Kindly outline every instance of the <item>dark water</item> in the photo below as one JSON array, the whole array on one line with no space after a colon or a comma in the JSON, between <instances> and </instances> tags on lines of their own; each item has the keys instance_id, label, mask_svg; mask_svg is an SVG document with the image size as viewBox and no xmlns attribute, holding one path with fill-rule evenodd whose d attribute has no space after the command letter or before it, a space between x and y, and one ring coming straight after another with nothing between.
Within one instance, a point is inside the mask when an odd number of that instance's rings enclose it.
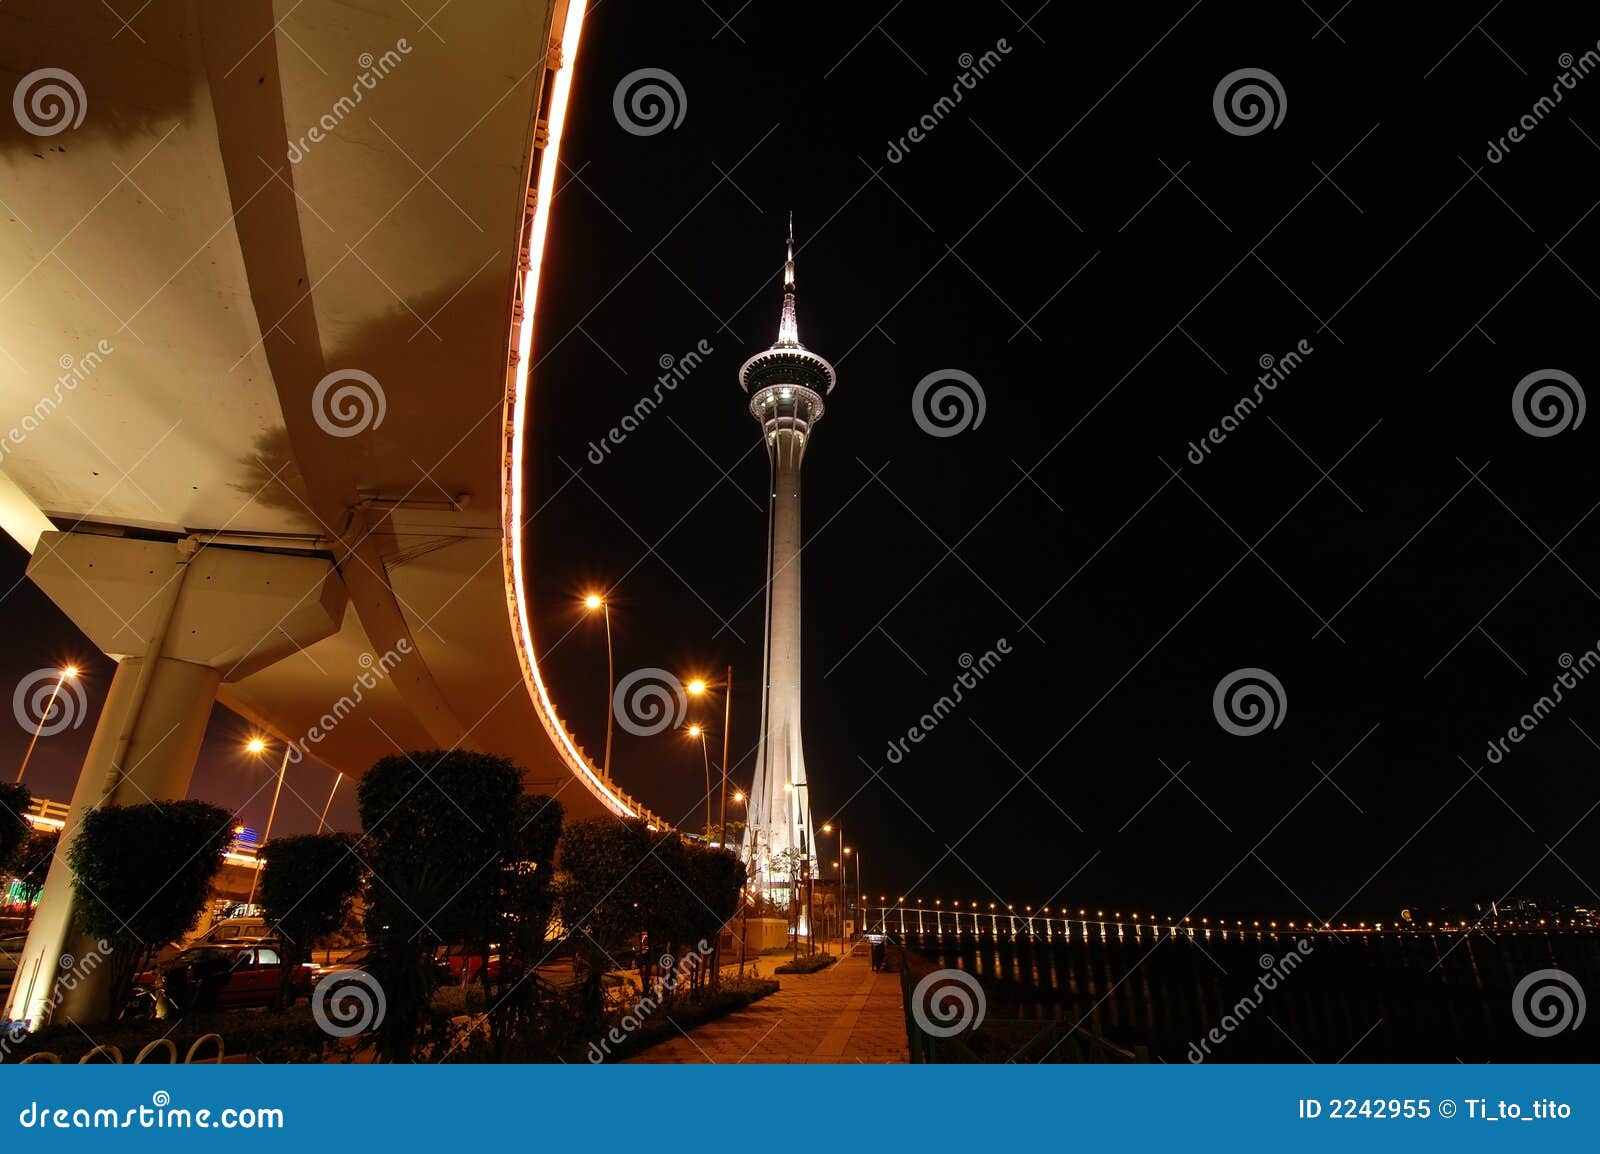
<instances>
[{"instance_id":1,"label":"dark water","mask_svg":"<svg viewBox=\"0 0 1600 1154\"><path fill-rule=\"evenodd\" d=\"M1600 994L1600 934L1518 931L1467 936L1438 933L1294 936L1290 933L1221 931L1195 937L1094 931L1053 938L982 934L904 934L904 946L916 955L914 973L933 967L959 968L977 976L986 993L989 1019L1059 1019L1081 1024L1128 1048L1147 1046L1151 1061L1298 1062L1528 1062L1600 1060L1600 1019L1586 1014L1575 1029L1570 1026L1578 1004ZM1524 1016L1535 1028L1562 1019L1570 1024L1547 1037L1532 1036L1517 1023L1512 994L1524 977L1547 968L1566 972L1568 1009L1536 994L1549 980L1530 986Z\"/></svg>"}]
</instances>

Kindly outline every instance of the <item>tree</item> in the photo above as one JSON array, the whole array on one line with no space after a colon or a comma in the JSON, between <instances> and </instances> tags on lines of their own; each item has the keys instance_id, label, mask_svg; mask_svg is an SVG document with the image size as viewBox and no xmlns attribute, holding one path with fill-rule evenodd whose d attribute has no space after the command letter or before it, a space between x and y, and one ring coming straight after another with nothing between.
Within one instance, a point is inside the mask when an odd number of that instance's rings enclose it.
<instances>
[{"instance_id":1,"label":"tree","mask_svg":"<svg viewBox=\"0 0 1600 1154\"><path fill-rule=\"evenodd\" d=\"M709 958L709 947L736 909L745 869L734 852L711 848L673 831L651 831L643 822L596 818L570 824L562 834L559 853L565 873L561 895L562 923L575 944L575 964L583 1005L592 1026L603 1014L602 976L633 950L638 935L645 935L648 954L639 964L641 979L664 1000L684 987L684 961L695 954L688 977L698 986L701 963Z\"/></svg>"},{"instance_id":2,"label":"tree","mask_svg":"<svg viewBox=\"0 0 1600 1154\"><path fill-rule=\"evenodd\" d=\"M59 844L60 836L58 832L45 833L41 831L35 831L22 844L13 867L15 871L21 895L30 913L42 892L48 872Z\"/></svg>"},{"instance_id":3,"label":"tree","mask_svg":"<svg viewBox=\"0 0 1600 1154\"><path fill-rule=\"evenodd\" d=\"M789 921L793 948L793 957L797 959L799 954L800 904L800 888L805 857L798 849L790 848L773 855L771 862L772 869L781 878L786 878L789 895L787 915Z\"/></svg>"},{"instance_id":4,"label":"tree","mask_svg":"<svg viewBox=\"0 0 1600 1154\"><path fill-rule=\"evenodd\" d=\"M604 1009L603 978L618 956L632 953L636 936L644 930L647 910L640 903L650 900L640 871L654 847L651 834L643 821L598 817L567 824L561 835L559 852L564 873L559 899L564 929L574 946L575 978L586 1027L593 1029L601 1024Z\"/></svg>"},{"instance_id":5,"label":"tree","mask_svg":"<svg viewBox=\"0 0 1600 1154\"><path fill-rule=\"evenodd\" d=\"M417 751L383 758L364 776L357 794L364 833L358 849L374 873L366 924L379 958L375 974L384 990L386 1009L378 1040L381 1053L390 1060L410 1058L418 1040L435 980L428 958L437 945L463 941L485 946L504 888L500 870L515 858L522 771L505 758L461 750Z\"/></svg>"},{"instance_id":6,"label":"tree","mask_svg":"<svg viewBox=\"0 0 1600 1154\"><path fill-rule=\"evenodd\" d=\"M278 932L283 960L279 998L279 1006L287 1006L291 999L293 969L309 959L317 941L339 930L362 883L363 866L354 853L352 838L343 832L272 839L262 850L265 862L260 878L259 897L267 922Z\"/></svg>"},{"instance_id":7,"label":"tree","mask_svg":"<svg viewBox=\"0 0 1600 1154\"><path fill-rule=\"evenodd\" d=\"M225 809L199 801L179 800L124 806L102 806L85 812L67 858L73 874L76 925L81 932L111 944L111 1015L117 1014L127 1000L133 978L159 949L183 936L195 927L232 836L233 816Z\"/></svg>"},{"instance_id":8,"label":"tree","mask_svg":"<svg viewBox=\"0 0 1600 1154\"><path fill-rule=\"evenodd\" d=\"M551 950L547 944L555 902L554 859L562 828L563 810L559 802L545 795L518 797L492 899L482 925L473 939L486 961L478 973L486 996L491 1055L495 1061L505 1061L513 1039L523 1040L522 1059L552 1055L546 1047L533 1051L541 1025L541 986L534 971ZM498 952L501 964L493 971L487 963L492 949Z\"/></svg>"},{"instance_id":9,"label":"tree","mask_svg":"<svg viewBox=\"0 0 1600 1154\"><path fill-rule=\"evenodd\" d=\"M33 830L25 816L32 803L32 797L28 787L19 783L0 784L0 874L11 868L15 856Z\"/></svg>"},{"instance_id":10,"label":"tree","mask_svg":"<svg viewBox=\"0 0 1600 1154\"><path fill-rule=\"evenodd\" d=\"M691 912L693 941L716 945L724 927L739 910L741 892L746 880L746 866L737 853L730 850L696 845L690 855L689 883L699 898Z\"/></svg>"}]
</instances>

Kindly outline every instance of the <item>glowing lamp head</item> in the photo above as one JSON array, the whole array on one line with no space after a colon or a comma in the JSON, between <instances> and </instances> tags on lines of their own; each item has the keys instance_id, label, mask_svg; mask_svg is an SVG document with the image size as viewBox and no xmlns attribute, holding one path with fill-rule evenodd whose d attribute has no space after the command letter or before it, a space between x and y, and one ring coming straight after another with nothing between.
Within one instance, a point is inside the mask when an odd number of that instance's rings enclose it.
<instances>
[{"instance_id":1,"label":"glowing lamp head","mask_svg":"<svg viewBox=\"0 0 1600 1154\"><path fill-rule=\"evenodd\" d=\"M259 737L253 737L247 742L246 749L250 754L258 755L264 752L266 748L266 744L265 740Z\"/></svg>"},{"instance_id":2,"label":"glowing lamp head","mask_svg":"<svg viewBox=\"0 0 1600 1154\"><path fill-rule=\"evenodd\" d=\"M591 593L585 597L583 602L586 609L592 611L601 608L604 604L603 598L596 594Z\"/></svg>"},{"instance_id":3,"label":"glowing lamp head","mask_svg":"<svg viewBox=\"0 0 1600 1154\"><path fill-rule=\"evenodd\" d=\"M827 834L831 834L834 832L834 828L831 823L824 823L821 831Z\"/></svg>"},{"instance_id":4,"label":"glowing lamp head","mask_svg":"<svg viewBox=\"0 0 1600 1154\"><path fill-rule=\"evenodd\" d=\"M690 695L697 696L705 695L707 688L707 684L704 679L696 678L689 681L685 688Z\"/></svg>"},{"instance_id":5,"label":"glowing lamp head","mask_svg":"<svg viewBox=\"0 0 1600 1154\"><path fill-rule=\"evenodd\" d=\"M697 724L691 724L687 729L687 733L690 738L696 738L700 737L703 731L701 726Z\"/></svg>"},{"instance_id":6,"label":"glowing lamp head","mask_svg":"<svg viewBox=\"0 0 1600 1154\"><path fill-rule=\"evenodd\" d=\"M73 679L77 678L79 671L75 665L68 665L62 669L62 676L67 679Z\"/></svg>"},{"instance_id":7,"label":"glowing lamp head","mask_svg":"<svg viewBox=\"0 0 1600 1154\"><path fill-rule=\"evenodd\" d=\"M736 803L743 803L745 800L745 794L741 791L736 791L731 799Z\"/></svg>"}]
</instances>

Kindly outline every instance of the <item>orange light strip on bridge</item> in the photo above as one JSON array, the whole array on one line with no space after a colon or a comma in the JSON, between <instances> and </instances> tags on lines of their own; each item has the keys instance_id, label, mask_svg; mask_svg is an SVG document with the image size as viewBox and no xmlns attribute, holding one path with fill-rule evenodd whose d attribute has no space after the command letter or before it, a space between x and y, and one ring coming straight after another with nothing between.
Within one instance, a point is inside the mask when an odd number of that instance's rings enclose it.
<instances>
[{"instance_id":1,"label":"orange light strip on bridge","mask_svg":"<svg viewBox=\"0 0 1600 1154\"><path fill-rule=\"evenodd\" d=\"M522 519L525 492L526 408L533 347L533 327L545 240L558 165L559 145L564 125L586 0L570 0L560 40L561 65L553 79L547 126L547 143L539 159L533 220L529 246L529 266L524 277L522 297L523 312L517 338L511 455L507 488L510 567L515 603L513 624L541 719L571 768L583 776L591 791L621 817L641 816L590 765L560 721L536 662L526 583Z\"/></svg>"}]
</instances>

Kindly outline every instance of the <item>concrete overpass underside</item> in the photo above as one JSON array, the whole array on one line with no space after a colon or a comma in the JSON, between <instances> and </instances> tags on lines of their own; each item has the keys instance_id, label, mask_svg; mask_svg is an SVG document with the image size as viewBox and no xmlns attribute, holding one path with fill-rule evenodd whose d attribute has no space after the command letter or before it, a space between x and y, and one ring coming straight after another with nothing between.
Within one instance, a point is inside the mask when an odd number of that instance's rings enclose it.
<instances>
[{"instance_id":1,"label":"concrete overpass underside","mask_svg":"<svg viewBox=\"0 0 1600 1154\"><path fill-rule=\"evenodd\" d=\"M601 773L568 733L539 676L523 577L537 561L523 555L525 411L530 382L539 268L584 0L473 0L429 23L401 0L241 0L150 4L127 25L108 9L43 0L11 0L0 8L0 83L17 94L16 115L0 119L0 173L0 525L33 554L28 573L119 666L73 805L184 795L212 697L351 776L398 749L460 746L505 754L530 770L530 788L557 793L570 813L655 816ZM36 1018L49 987L46 962L67 946L65 868L51 876L10 1010Z\"/></svg>"}]
</instances>

